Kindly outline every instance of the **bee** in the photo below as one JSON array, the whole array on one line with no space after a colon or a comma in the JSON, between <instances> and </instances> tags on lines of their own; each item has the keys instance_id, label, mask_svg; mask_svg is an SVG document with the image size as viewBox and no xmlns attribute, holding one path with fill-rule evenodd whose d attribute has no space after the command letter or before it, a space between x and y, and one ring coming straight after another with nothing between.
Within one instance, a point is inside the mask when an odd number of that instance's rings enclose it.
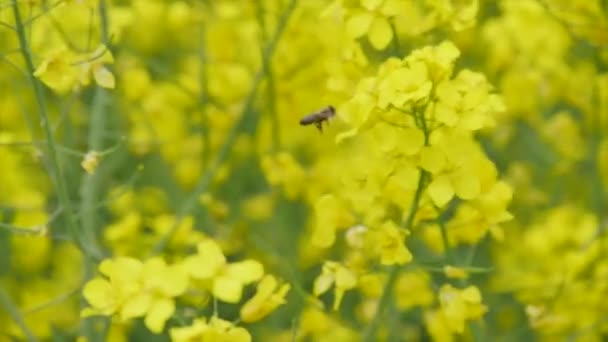
<instances>
[{"instance_id":1,"label":"bee","mask_svg":"<svg viewBox=\"0 0 608 342\"><path fill-rule=\"evenodd\" d=\"M335 115L335 108L330 105L316 112L310 114L304 117L300 121L300 125L304 126L308 125L313 124L318 128L321 133L322 131L322 122L327 121L329 125L329 119Z\"/></svg>"}]
</instances>

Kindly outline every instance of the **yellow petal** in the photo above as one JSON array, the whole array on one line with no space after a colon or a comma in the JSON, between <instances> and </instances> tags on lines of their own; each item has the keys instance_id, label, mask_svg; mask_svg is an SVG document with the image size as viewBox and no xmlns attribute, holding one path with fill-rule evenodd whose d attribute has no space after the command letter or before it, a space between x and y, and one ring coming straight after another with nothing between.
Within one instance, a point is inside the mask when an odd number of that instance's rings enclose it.
<instances>
[{"instance_id":1,"label":"yellow petal","mask_svg":"<svg viewBox=\"0 0 608 342\"><path fill-rule=\"evenodd\" d=\"M214 280L213 285L212 292L215 297L225 302L231 303L235 303L239 302L242 296L242 292L243 284L238 280L233 278L227 277L219 277Z\"/></svg>"},{"instance_id":2,"label":"yellow petal","mask_svg":"<svg viewBox=\"0 0 608 342\"><path fill-rule=\"evenodd\" d=\"M115 78L113 74L106 68L102 66L95 68L93 73L94 75L95 82L100 86L105 88L114 89L115 87Z\"/></svg>"},{"instance_id":3,"label":"yellow petal","mask_svg":"<svg viewBox=\"0 0 608 342\"><path fill-rule=\"evenodd\" d=\"M146 326L151 331L157 334L159 334L163 331L166 321L172 316L175 311L175 305L173 300L166 298L158 299L154 301L147 314L144 321Z\"/></svg>"},{"instance_id":4,"label":"yellow petal","mask_svg":"<svg viewBox=\"0 0 608 342\"><path fill-rule=\"evenodd\" d=\"M96 309L102 312L107 311L113 311L114 303L114 296L111 285L108 281L100 278L96 278L87 282L83 290L83 295L87 302Z\"/></svg>"},{"instance_id":5,"label":"yellow petal","mask_svg":"<svg viewBox=\"0 0 608 342\"><path fill-rule=\"evenodd\" d=\"M371 11L375 10L376 9L382 4L383 0L360 0L360 2L361 6Z\"/></svg>"},{"instance_id":6,"label":"yellow petal","mask_svg":"<svg viewBox=\"0 0 608 342\"><path fill-rule=\"evenodd\" d=\"M480 303L481 301L481 294L478 288L474 286L469 286L463 290L461 294L464 300L468 302L476 303Z\"/></svg>"},{"instance_id":7,"label":"yellow petal","mask_svg":"<svg viewBox=\"0 0 608 342\"><path fill-rule=\"evenodd\" d=\"M124 283L133 283L140 276L143 269L143 265L142 262L134 258L126 257L117 257L112 259L107 259L101 262L99 268L100 272L110 278L111 282Z\"/></svg>"},{"instance_id":8,"label":"yellow petal","mask_svg":"<svg viewBox=\"0 0 608 342\"><path fill-rule=\"evenodd\" d=\"M393 38L393 32L391 27L387 19L383 17L376 17L373 21L369 30L368 37L370 42L372 46L378 50L382 50L387 47Z\"/></svg>"},{"instance_id":9,"label":"yellow petal","mask_svg":"<svg viewBox=\"0 0 608 342\"><path fill-rule=\"evenodd\" d=\"M244 284L247 284L258 280L262 277L264 272L263 265L257 261L253 260L244 260L246 261L236 262L228 265L226 269L226 275L239 281Z\"/></svg>"},{"instance_id":10,"label":"yellow petal","mask_svg":"<svg viewBox=\"0 0 608 342\"><path fill-rule=\"evenodd\" d=\"M357 283L357 280L354 274L350 270L345 267L339 267L336 272L336 287L337 287L345 289L351 289L355 287Z\"/></svg>"},{"instance_id":11,"label":"yellow petal","mask_svg":"<svg viewBox=\"0 0 608 342\"><path fill-rule=\"evenodd\" d=\"M218 244L214 240L208 239L201 242L197 245L198 254L187 258L184 262L184 266L191 275L193 277L197 279L207 279L213 277L226 264L226 260Z\"/></svg>"},{"instance_id":12,"label":"yellow petal","mask_svg":"<svg viewBox=\"0 0 608 342\"><path fill-rule=\"evenodd\" d=\"M409 156L417 154L421 150L424 145L424 134L421 130L414 128L405 128L400 130L401 142L401 149L404 154Z\"/></svg>"},{"instance_id":13,"label":"yellow petal","mask_svg":"<svg viewBox=\"0 0 608 342\"><path fill-rule=\"evenodd\" d=\"M333 275L329 274L322 274L315 279L313 287L313 293L316 297L324 293L329 290L329 289L332 285L334 281L334 279Z\"/></svg>"},{"instance_id":14,"label":"yellow petal","mask_svg":"<svg viewBox=\"0 0 608 342\"><path fill-rule=\"evenodd\" d=\"M152 297L150 294L143 292L127 299L123 305L120 314L121 320L127 320L132 318L139 317L143 316L149 309L152 303Z\"/></svg>"},{"instance_id":15,"label":"yellow petal","mask_svg":"<svg viewBox=\"0 0 608 342\"><path fill-rule=\"evenodd\" d=\"M397 15L400 13L402 13L407 10L407 6L408 6L407 2L405 2L401 0L384 0L384 2L381 7L380 11L384 16L388 17Z\"/></svg>"},{"instance_id":16,"label":"yellow petal","mask_svg":"<svg viewBox=\"0 0 608 342\"><path fill-rule=\"evenodd\" d=\"M356 13L349 18L346 23L346 29L349 36L353 38L358 38L366 34L369 30L373 19L373 15L366 11L361 11Z\"/></svg>"},{"instance_id":17,"label":"yellow petal","mask_svg":"<svg viewBox=\"0 0 608 342\"><path fill-rule=\"evenodd\" d=\"M448 177L444 175L440 175L434 179L428 187L428 192L431 198L436 205L441 207L448 203L452 199L454 195L454 190L450 182Z\"/></svg>"},{"instance_id":18,"label":"yellow petal","mask_svg":"<svg viewBox=\"0 0 608 342\"><path fill-rule=\"evenodd\" d=\"M481 189L480 182L475 175L463 171L459 171L452 174L451 180L455 191L457 196L462 199L469 200L473 199L479 196Z\"/></svg>"},{"instance_id":19,"label":"yellow petal","mask_svg":"<svg viewBox=\"0 0 608 342\"><path fill-rule=\"evenodd\" d=\"M420 166L427 171L431 172L433 174L437 173L443 170L446 162L443 152L438 148L434 146L424 146L420 152Z\"/></svg>"},{"instance_id":20,"label":"yellow petal","mask_svg":"<svg viewBox=\"0 0 608 342\"><path fill-rule=\"evenodd\" d=\"M190 342L200 337L209 327L204 319L195 319L192 325L188 326L171 328L170 333L171 341L176 342Z\"/></svg>"}]
</instances>

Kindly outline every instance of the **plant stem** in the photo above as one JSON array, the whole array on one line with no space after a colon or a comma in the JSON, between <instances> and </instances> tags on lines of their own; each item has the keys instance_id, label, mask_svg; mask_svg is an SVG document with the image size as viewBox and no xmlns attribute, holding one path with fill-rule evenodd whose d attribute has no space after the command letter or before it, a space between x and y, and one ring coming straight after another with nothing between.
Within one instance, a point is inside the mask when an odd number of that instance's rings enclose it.
<instances>
[{"instance_id":1,"label":"plant stem","mask_svg":"<svg viewBox=\"0 0 608 342\"><path fill-rule=\"evenodd\" d=\"M389 276L385 285L374 316L364 333L363 337L363 341L373 341L378 327L384 313L389 303L394 285L396 281L400 269L399 265L393 265L389 272ZM419 207L421 198L428 178L430 176L428 172L420 168L420 174L413 200L410 207L404 226L408 229L412 228L414 219ZM413 116L419 128L423 131L424 137L424 144L425 146L429 144L429 131L426 124L423 109Z\"/></svg>"},{"instance_id":2,"label":"plant stem","mask_svg":"<svg viewBox=\"0 0 608 342\"><path fill-rule=\"evenodd\" d=\"M28 75L33 87L39 119L46 138L51 169L59 201L67 218L67 225L72 241L83 250L86 255L89 251L85 249L79 238L79 231L69 198L67 186L60 165L55 141L50 124L41 83L34 75L35 71L30 47L25 32L19 7L16 1L12 6L15 22L16 30L21 51L25 62Z\"/></svg>"},{"instance_id":3,"label":"plant stem","mask_svg":"<svg viewBox=\"0 0 608 342\"><path fill-rule=\"evenodd\" d=\"M209 98L208 66L207 49L206 28L204 23L200 24L199 52L200 70L199 81L201 89L198 97L201 110L201 130L203 142L202 155L203 166L207 166L209 161L210 141L210 136L208 112Z\"/></svg>"},{"instance_id":4,"label":"plant stem","mask_svg":"<svg viewBox=\"0 0 608 342\"><path fill-rule=\"evenodd\" d=\"M262 68L256 75L253 82L252 88L247 97L240 117L233 126L215 159L203 175L199 179L193 191L184 201L178 211L176 219L172 227L153 249L153 255L162 252L167 246L184 218L193 212L196 206L199 196L206 191L216 171L228 157L239 134L253 111L254 102L260 86L265 75L265 70L264 65L272 56L283 32L296 5L297 0L291 0L281 17L274 35L264 50L262 56Z\"/></svg>"},{"instance_id":5,"label":"plant stem","mask_svg":"<svg viewBox=\"0 0 608 342\"><path fill-rule=\"evenodd\" d=\"M0 305L4 310L15 322L20 328L26 337L27 341L34 342L38 340L31 330L28 327L22 315L12 301L6 292L0 289Z\"/></svg>"},{"instance_id":6,"label":"plant stem","mask_svg":"<svg viewBox=\"0 0 608 342\"><path fill-rule=\"evenodd\" d=\"M99 171L92 174L85 174L80 188L81 200L80 217L82 229L83 242L100 254L100 248L97 242L97 233L99 226L97 211L97 203L100 196L101 182ZM102 87L96 86L94 93L89 123L88 140L88 151L101 151L104 147L103 135L108 114L106 110L108 93ZM108 323L108 318L91 317L82 320L80 327L83 336L87 337L88 341L101 341L105 340ZM108 19L105 0L99 0L98 6L99 14L99 22L101 34L100 39L104 44L108 44ZM94 275L95 261L88 256L84 256L82 268L83 272L82 279L83 284L90 280ZM81 295L80 302L81 310L88 305L87 301ZM96 322L101 322L104 329L95 329Z\"/></svg>"},{"instance_id":7,"label":"plant stem","mask_svg":"<svg viewBox=\"0 0 608 342\"><path fill-rule=\"evenodd\" d=\"M382 294L377 306L375 314L372 320L365 331L362 340L366 342L369 341L373 341L384 312L389 304L393 288L398 276L400 268L398 264L391 267L387 281L383 289ZM426 183L427 174L425 171L421 171L413 201L411 204L410 209L405 224L405 228L411 228L415 215L418 210L425 183Z\"/></svg>"},{"instance_id":8,"label":"plant stem","mask_svg":"<svg viewBox=\"0 0 608 342\"><path fill-rule=\"evenodd\" d=\"M440 229L443 247L444 247L444 251L445 263L450 264L453 260L451 256L450 247L448 238L447 229L445 225L445 223L441 218L438 222Z\"/></svg>"},{"instance_id":9,"label":"plant stem","mask_svg":"<svg viewBox=\"0 0 608 342\"><path fill-rule=\"evenodd\" d=\"M280 144L280 128L276 103L276 90L275 81L271 65L271 57L263 61L265 62L263 65L267 82L266 86L267 102L268 102L272 134L272 147L274 152L278 151ZM261 38L263 43L267 42L267 37L266 33L267 29L266 21L264 17L264 10L263 5L260 1L257 5L257 15L261 30Z\"/></svg>"}]
</instances>

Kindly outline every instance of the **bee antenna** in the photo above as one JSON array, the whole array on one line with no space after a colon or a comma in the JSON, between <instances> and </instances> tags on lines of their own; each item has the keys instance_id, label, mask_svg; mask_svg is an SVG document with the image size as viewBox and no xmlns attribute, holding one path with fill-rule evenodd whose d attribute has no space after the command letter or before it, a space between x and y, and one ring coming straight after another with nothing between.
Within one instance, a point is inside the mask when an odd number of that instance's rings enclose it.
<instances>
[{"instance_id":1,"label":"bee antenna","mask_svg":"<svg viewBox=\"0 0 608 342\"><path fill-rule=\"evenodd\" d=\"M330 111L335 112L335 110L334 106L330 105L328 107Z\"/></svg>"}]
</instances>

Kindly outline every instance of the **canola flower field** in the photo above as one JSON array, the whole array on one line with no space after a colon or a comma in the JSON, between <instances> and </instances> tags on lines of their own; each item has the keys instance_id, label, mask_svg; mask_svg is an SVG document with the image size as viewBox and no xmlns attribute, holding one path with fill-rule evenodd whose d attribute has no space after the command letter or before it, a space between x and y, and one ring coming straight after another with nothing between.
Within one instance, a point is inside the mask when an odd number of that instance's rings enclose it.
<instances>
[{"instance_id":1,"label":"canola flower field","mask_svg":"<svg viewBox=\"0 0 608 342\"><path fill-rule=\"evenodd\" d=\"M607 341L608 333L608 0L0 0L0 341L277 341Z\"/></svg>"}]
</instances>

